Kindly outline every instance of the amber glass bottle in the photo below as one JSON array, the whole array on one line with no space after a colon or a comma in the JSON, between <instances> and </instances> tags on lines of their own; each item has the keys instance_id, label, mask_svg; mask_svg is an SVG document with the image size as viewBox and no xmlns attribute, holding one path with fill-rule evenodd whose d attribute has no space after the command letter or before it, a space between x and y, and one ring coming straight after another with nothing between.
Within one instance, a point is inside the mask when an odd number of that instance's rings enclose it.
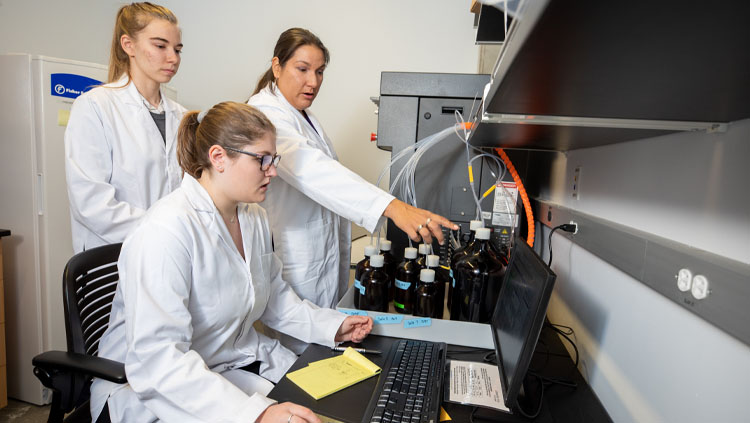
<instances>
[{"instance_id":1,"label":"amber glass bottle","mask_svg":"<svg viewBox=\"0 0 750 423\"><path fill-rule=\"evenodd\" d=\"M445 306L445 298L446 286L449 281L449 271L440 267L439 256L435 255L428 255L426 258L426 265L427 269L433 270L435 273L433 284L436 292L436 298L437 304L434 315L428 317L442 318Z\"/></svg>"},{"instance_id":2,"label":"amber glass bottle","mask_svg":"<svg viewBox=\"0 0 750 423\"><path fill-rule=\"evenodd\" d=\"M366 271L362 276L362 285L364 289L364 293L360 299L360 309L367 310L383 312L388 312L389 306L388 296L389 284L388 277L384 269L384 257L378 254L370 257L370 269Z\"/></svg>"},{"instance_id":3,"label":"amber glass bottle","mask_svg":"<svg viewBox=\"0 0 750 423\"><path fill-rule=\"evenodd\" d=\"M370 257L377 253L377 248L373 245L367 245L364 252L365 257L357 263L355 270L354 283L354 296L353 300L355 308L359 309L361 296L363 293L362 276L366 270L370 269Z\"/></svg>"},{"instance_id":4,"label":"amber glass bottle","mask_svg":"<svg viewBox=\"0 0 750 423\"><path fill-rule=\"evenodd\" d=\"M486 323L490 321L501 286L506 267L501 260L497 258L489 244L490 228L478 228L475 236L477 244L473 253L459 260L456 266L457 273L456 282L452 295L451 314L452 320L456 315L459 320Z\"/></svg>"},{"instance_id":5,"label":"amber glass bottle","mask_svg":"<svg viewBox=\"0 0 750 423\"><path fill-rule=\"evenodd\" d=\"M418 282L415 294L415 303L413 315L417 316L439 318L438 313L442 316L442 311L443 305L439 301L435 278L436 274L433 269L422 269L420 272L420 281Z\"/></svg>"},{"instance_id":6,"label":"amber glass bottle","mask_svg":"<svg viewBox=\"0 0 750 423\"><path fill-rule=\"evenodd\" d=\"M393 300L393 290L395 282L395 276L398 263L397 259L390 253L392 245L391 241L387 240L380 240L380 248L381 254L384 258L384 268L386 272L389 277L389 301Z\"/></svg>"},{"instance_id":7,"label":"amber glass bottle","mask_svg":"<svg viewBox=\"0 0 750 423\"><path fill-rule=\"evenodd\" d=\"M451 256L451 259L449 264L450 268L449 275L451 281L448 290L448 303L447 303L449 310L451 309L452 295L453 288L455 287L456 269L456 265L460 259L472 252L475 245L475 234L477 229L483 227L483 221L479 220L472 220L470 223L470 233L468 241L459 248L455 250ZM451 319L456 320L451 314Z\"/></svg>"},{"instance_id":8,"label":"amber glass bottle","mask_svg":"<svg viewBox=\"0 0 750 423\"><path fill-rule=\"evenodd\" d=\"M416 262L417 254L417 249L412 247L407 247L404 251L404 260L399 265L396 272L393 303L395 310L399 313L411 314L413 311L415 285L419 277L419 273L421 269Z\"/></svg>"}]
</instances>

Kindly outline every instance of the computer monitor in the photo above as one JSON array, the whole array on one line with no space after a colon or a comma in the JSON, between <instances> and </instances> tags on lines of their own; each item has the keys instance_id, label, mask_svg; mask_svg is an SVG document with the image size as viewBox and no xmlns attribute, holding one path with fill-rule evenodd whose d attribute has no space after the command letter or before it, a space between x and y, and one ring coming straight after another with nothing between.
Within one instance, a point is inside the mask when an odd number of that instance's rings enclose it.
<instances>
[{"instance_id":1,"label":"computer monitor","mask_svg":"<svg viewBox=\"0 0 750 423\"><path fill-rule=\"evenodd\" d=\"M511 410L516 408L519 393L540 334L556 275L527 244L523 239L516 239L491 322L491 326L501 379L501 383L506 405Z\"/></svg>"}]
</instances>

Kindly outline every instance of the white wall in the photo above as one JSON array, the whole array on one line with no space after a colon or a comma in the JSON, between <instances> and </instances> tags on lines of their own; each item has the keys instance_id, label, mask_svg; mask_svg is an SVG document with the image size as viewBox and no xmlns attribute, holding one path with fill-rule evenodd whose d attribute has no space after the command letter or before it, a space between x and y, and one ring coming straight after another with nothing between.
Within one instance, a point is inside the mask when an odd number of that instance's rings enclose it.
<instances>
[{"instance_id":1,"label":"white wall","mask_svg":"<svg viewBox=\"0 0 750 423\"><path fill-rule=\"evenodd\" d=\"M319 36L331 52L331 62L326 72L323 88L311 109L316 113L333 141L342 162L373 183L391 155L378 149L369 141L370 133L377 130L377 117L369 97L379 95L380 72L385 71L412 71L476 73L479 49L474 44L473 16L469 11L470 1L442 0L384 0L361 2L338 0L289 0L277 1L219 0L210 2L195 0L165 0L158 3L171 8L180 21L185 46L181 68L170 84L177 88L179 101L190 109L203 109L223 100L246 101L259 77L270 64L275 43L280 33L289 27L298 26L310 29ZM24 52L107 64L115 14L123 1L89 0L43 1L37 0L0 0L0 53Z\"/></svg>"},{"instance_id":2,"label":"white wall","mask_svg":"<svg viewBox=\"0 0 750 423\"><path fill-rule=\"evenodd\" d=\"M554 322L571 326L575 329L581 356L581 369L615 421L720 422L750 421L747 397L750 387L750 347L737 340L561 236L553 236L554 257L553 268L559 276L550 309L550 319ZM725 134L684 133L596 148L577 150L558 155L553 167L552 185L542 192L541 197L571 208L736 260L750 264L750 169L746 163L750 155L750 120L732 123ZM573 168L582 165L579 201L571 197Z\"/></svg>"}]
</instances>

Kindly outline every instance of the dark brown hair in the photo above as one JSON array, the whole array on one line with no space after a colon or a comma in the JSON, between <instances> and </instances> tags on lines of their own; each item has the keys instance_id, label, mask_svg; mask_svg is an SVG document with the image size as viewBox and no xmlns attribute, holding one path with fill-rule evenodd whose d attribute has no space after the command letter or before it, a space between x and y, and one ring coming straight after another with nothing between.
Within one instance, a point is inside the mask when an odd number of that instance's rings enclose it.
<instances>
[{"instance_id":1,"label":"dark brown hair","mask_svg":"<svg viewBox=\"0 0 750 423\"><path fill-rule=\"evenodd\" d=\"M308 30L301 28L290 28L281 34L274 48L274 57L278 58L280 65L283 67L294 54L298 48L307 45L312 45L318 47L323 53L326 65L329 63L330 57L329 51L318 37ZM256 94L269 85L275 80L272 67L270 67L260 78L253 94Z\"/></svg>"},{"instance_id":2,"label":"dark brown hair","mask_svg":"<svg viewBox=\"0 0 750 423\"><path fill-rule=\"evenodd\" d=\"M276 135L276 128L265 115L254 107L246 104L234 102L223 102L214 106L206 112L201 121L198 122L199 111L188 111L181 121L178 132L177 158L179 164L185 172L196 178L200 178L202 171L211 167L208 152L213 145L241 149L269 133ZM238 153L226 149L227 156L234 158Z\"/></svg>"},{"instance_id":3,"label":"dark brown hair","mask_svg":"<svg viewBox=\"0 0 750 423\"><path fill-rule=\"evenodd\" d=\"M144 29L153 19L163 19L173 24L178 25L178 21L175 15L167 8L147 2L139 2L121 7L117 13L111 48L109 66L108 82L114 82L120 79L124 75L130 76L130 63L129 56L122 48L120 40L123 35L127 35L131 37L135 37L137 33Z\"/></svg>"}]
</instances>

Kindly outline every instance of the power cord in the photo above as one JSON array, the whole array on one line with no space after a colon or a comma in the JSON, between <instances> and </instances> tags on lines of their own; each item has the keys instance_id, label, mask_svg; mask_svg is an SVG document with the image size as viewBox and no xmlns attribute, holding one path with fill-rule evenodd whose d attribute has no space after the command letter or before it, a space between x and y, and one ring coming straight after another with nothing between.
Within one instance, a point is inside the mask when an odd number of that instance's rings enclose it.
<instances>
[{"instance_id":1,"label":"power cord","mask_svg":"<svg viewBox=\"0 0 750 423\"><path fill-rule=\"evenodd\" d=\"M553 228L550 232L548 242L549 253L549 257L548 266L551 266L553 253L552 252L551 242L552 236L555 231L559 229L571 233L577 233L577 224L572 223L565 224L559 225Z\"/></svg>"},{"instance_id":2,"label":"power cord","mask_svg":"<svg viewBox=\"0 0 750 423\"><path fill-rule=\"evenodd\" d=\"M516 410L524 417L528 419L534 419L539 416L542 408L543 403L545 386L544 381L541 377L535 374L529 374L538 378L540 386L540 392L538 406L536 410L531 414L527 413L521 406L520 402L516 398Z\"/></svg>"},{"instance_id":3,"label":"power cord","mask_svg":"<svg viewBox=\"0 0 750 423\"><path fill-rule=\"evenodd\" d=\"M571 327L555 324L550 323L549 326L556 332L570 343L573 348L575 352L575 368L578 369L579 359L579 352L577 347L574 341L569 337L575 334ZM567 329L564 332L561 328Z\"/></svg>"}]
</instances>

